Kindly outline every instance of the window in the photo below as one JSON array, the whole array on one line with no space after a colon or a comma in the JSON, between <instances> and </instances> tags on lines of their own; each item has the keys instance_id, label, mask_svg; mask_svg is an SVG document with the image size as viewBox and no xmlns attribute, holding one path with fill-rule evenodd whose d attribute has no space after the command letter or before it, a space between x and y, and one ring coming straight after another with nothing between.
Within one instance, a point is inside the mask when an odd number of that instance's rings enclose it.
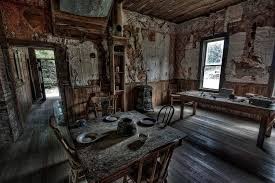
<instances>
[{"instance_id":1,"label":"window","mask_svg":"<svg viewBox=\"0 0 275 183\"><path fill-rule=\"evenodd\" d=\"M201 84L201 89L212 90L219 90L222 70L223 60L224 48L225 40L223 36L222 38L220 38L208 40L203 41L202 60L201 81L200 86Z\"/></svg>"}]
</instances>

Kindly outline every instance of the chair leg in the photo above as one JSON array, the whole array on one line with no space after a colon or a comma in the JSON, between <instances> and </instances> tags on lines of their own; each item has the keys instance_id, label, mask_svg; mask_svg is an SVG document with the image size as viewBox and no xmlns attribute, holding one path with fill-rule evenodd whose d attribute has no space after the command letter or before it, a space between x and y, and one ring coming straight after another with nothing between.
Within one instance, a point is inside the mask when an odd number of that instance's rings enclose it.
<instances>
[{"instance_id":1,"label":"chair leg","mask_svg":"<svg viewBox=\"0 0 275 183\"><path fill-rule=\"evenodd\" d=\"M72 169L70 172L69 179L69 183L73 183L74 181L74 173Z\"/></svg>"},{"instance_id":2,"label":"chair leg","mask_svg":"<svg viewBox=\"0 0 275 183\"><path fill-rule=\"evenodd\" d=\"M70 173L69 178L69 183L72 183L72 175Z\"/></svg>"},{"instance_id":3,"label":"chair leg","mask_svg":"<svg viewBox=\"0 0 275 183\"><path fill-rule=\"evenodd\" d=\"M79 174L78 170L71 170L71 175L69 177L69 183L78 183L78 182L79 176L78 178Z\"/></svg>"},{"instance_id":4,"label":"chair leg","mask_svg":"<svg viewBox=\"0 0 275 183\"><path fill-rule=\"evenodd\" d=\"M123 183L127 183L127 176L126 174L123 178Z\"/></svg>"}]
</instances>

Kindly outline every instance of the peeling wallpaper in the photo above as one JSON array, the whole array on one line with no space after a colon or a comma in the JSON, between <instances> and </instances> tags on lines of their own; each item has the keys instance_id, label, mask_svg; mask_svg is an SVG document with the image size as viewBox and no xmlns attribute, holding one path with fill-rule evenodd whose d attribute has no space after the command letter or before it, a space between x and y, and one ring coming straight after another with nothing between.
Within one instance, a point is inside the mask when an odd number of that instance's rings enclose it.
<instances>
[{"instance_id":1,"label":"peeling wallpaper","mask_svg":"<svg viewBox=\"0 0 275 183\"><path fill-rule=\"evenodd\" d=\"M80 44L78 43L67 45L68 49L67 50L67 54L69 62L70 70L70 74L71 82L73 86L86 86L91 84L93 79L94 80L98 80L99 78L99 73L98 54L95 43L88 41L86 41Z\"/></svg>"},{"instance_id":2,"label":"peeling wallpaper","mask_svg":"<svg viewBox=\"0 0 275 183\"><path fill-rule=\"evenodd\" d=\"M180 79L198 80L199 78L198 74L200 41L205 37L211 36L215 34L226 32L229 34L229 44L226 68L226 81L233 82L251 83L260 84L267 84L268 82L274 48L275 36L274 32L275 28L275 2L272 0L249 0L211 14L207 17L200 17L181 24L176 27L176 49L175 78Z\"/></svg>"},{"instance_id":3,"label":"peeling wallpaper","mask_svg":"<svg viewBox=\"0 0 275 183\"><path fill-rule=\"evenodd\" d=\"M147 16L125 10L124 13L124 18L123 22L124 26L124 36L129 38L129 45L127 46L126 53L127 56L126 61L126 83L141 82L145 82L146 72L147 72L148 81L151 82L163 80L169 80L174 75L171 73L173 70L173 59L170 52L174 42L171 42L171 36L173 36L175 32L175 24Z\"/></svg>"}]
</instances>

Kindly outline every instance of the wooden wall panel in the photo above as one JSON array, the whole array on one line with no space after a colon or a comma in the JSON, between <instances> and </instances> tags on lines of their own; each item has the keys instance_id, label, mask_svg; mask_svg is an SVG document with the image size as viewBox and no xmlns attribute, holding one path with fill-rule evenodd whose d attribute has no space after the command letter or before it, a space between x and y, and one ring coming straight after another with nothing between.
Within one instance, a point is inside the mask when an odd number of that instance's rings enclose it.
<instances>
[{"instance_id":1,"label":"wooden wall panel","mask_svg":"<svg viewBox=\"0 0 275 183\"><path fill-rule=\"evenodd\" d=\"M246 83L227 82L226 82L225 81L224 87L226 88L230 88L234 89L236 95L244 96L247 93L252 93L265 96L268 96L268 85L266 84L267 85L262 84Z\"/></svg>"},{"instance_id":2,"label":"wooden wall panel","mask_svg":"<svg viewBox=\"0 0 275 183\"><path fill-rule=\"evenodd\" d=\"M234 89L236 95L241 96L245 96L246 93L252 93L265 96L268 96L268 85L261 84L247 83L228 82L225 82L223 86L225 88L229 88ZM177 80L173 81L177 83L180 89L185 90L198 90L199 88L199 81L197 80L192 80L177 79Z\"/></svg>"},{"instance_id":3,"label":"wooden wall panel","mask_svg":"<svg viewBox=\"0 0 275 183\"><path fill-rule=\"evenodd\" d=\"M31 85L28 67L28 63L27 59L29 59L28 53L28 49L26 48L12 47L9 52L10 62L13 66L13 74L16 72L14 66L14 56L13 52L18 51L20 57L19 61L20 67L18 68L22 78L21 77L20 81L16 81L16 93L18 101L21 118L22 122L26 120L27 115L31 107L32 103Z\"/></svg>"},{"instance_id":4,"label":"wooden wall panel","mask_svg":"<svg viewBox=\"0 0 275 183\"><path fill-rule=\"evenodd\" d=\"M67 107L67 116L70 122L75 120L78 119L85 117L85 111L86 103L90 94L95 91L96 91L96 88L90 87L85 87L73 88L69 86L68 85L65 89L65 95ZM159 105L166 104L168 101L168 87L169 81L161 81L157 82L153 82L148 84L153 87L153 105L154 107ZM127 84L126 87L126 104L127 110L133 110L135 109L136 99L137 94L135 88L135 87L140 84Z\"/></svg>"},{"instance_id":5,"label":"wooden wall panel","mask_svg":"<svg viewBox=\"0 0 275 183\"><path fill-rule=\"evenodd\" d=\"M99 90L98 89L97 87L83 87L73 88L70 86L66 86L64 90L65 92L65 98L67 106L66 105L67 112L67 116L70 122L85 117L85 113L86 103L90 94L95 92Z\"/></svg>"}]
</instances>

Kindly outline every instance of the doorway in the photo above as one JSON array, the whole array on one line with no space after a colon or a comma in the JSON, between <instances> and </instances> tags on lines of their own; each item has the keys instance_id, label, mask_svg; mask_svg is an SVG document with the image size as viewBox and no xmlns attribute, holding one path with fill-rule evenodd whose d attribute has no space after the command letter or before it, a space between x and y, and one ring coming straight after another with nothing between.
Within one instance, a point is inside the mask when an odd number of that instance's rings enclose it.
<instances>
[{"instance_id":1,"label":"doorway","mask_svg":"<svg viewBox=\"0 0 275 183\"><path fill-rule=\"evenodd\" d=\"M38 72L40 84L41 85L42 97L44 101L48 98L56 98L60 97L58 85L57 75L56 71L55 58L54 50L50 49L35 49L35 55L38 68Z\"/></svg>"}]
</instances>

